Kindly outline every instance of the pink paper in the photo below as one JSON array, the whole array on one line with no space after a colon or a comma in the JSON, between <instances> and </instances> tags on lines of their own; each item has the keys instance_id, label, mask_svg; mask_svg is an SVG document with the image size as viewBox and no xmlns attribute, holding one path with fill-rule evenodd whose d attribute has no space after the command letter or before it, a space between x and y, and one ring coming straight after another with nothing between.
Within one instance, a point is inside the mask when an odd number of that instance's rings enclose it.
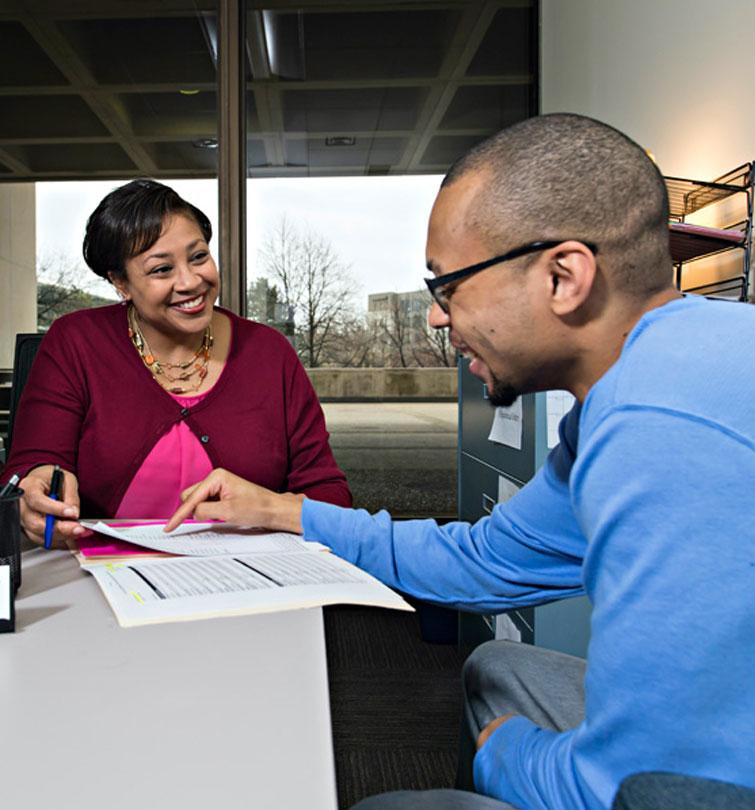
<instances>
[{"instance_id":1,"label":"pink paper","mask_svg":"<svg viewBox=\"0 0 755 810\"><path fill-rule=\"evenodd\" d=\"M154 553L159 554L163 553L124 541L119 540L92 531L91 534L78 540L79 552L85 557L143 555L147 553ZM117 527L126 527L144 525L159 525L165 522L160 520L148 521L118 522ZM208 521L186 520L183 524L204 523Z\"/></svg>"},{"instance_id":2,"label":"pink paper","mask_svg":"<svg viewBox=\"0 0 755 810\"><path fill-rule=\"evenodd\" d=\"M149 549L126 542L117 540L113 538L107 538L107 540L97 540L96 537L101 535L95 535L79 542L79 552L85 557L110 556L123 556L148 553Z\"/></svg>"}]
</instances>

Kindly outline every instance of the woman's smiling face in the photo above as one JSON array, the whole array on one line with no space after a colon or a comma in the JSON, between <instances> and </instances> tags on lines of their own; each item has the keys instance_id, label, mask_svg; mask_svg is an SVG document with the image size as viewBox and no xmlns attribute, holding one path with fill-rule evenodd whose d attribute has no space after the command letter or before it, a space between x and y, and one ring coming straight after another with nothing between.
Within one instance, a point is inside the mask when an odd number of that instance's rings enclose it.
<instances>
[{"instance_id":1,"label":"woman's smiling face","mask_svg":"<svg viewBox=\"0 0 755 810\"><path fill-rule=\"evenodd\" d=\"M165 219L160 237L149 249L125 261L126 279L114 279L114 284L122 295L132 302L143 324L180 343L188 336L202 333L209 324L213 314L213 306L219 291L219 277L216 265L209 251L209 247L198 224L188 216L176 214Z\"/></svg>"}]
</instances>

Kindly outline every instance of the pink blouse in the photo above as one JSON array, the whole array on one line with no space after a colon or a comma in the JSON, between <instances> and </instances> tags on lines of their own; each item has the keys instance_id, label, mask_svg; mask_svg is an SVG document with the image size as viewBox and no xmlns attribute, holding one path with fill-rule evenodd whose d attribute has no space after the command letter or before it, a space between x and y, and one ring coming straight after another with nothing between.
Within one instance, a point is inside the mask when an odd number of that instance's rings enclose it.
<instances>
[{"instance_id":1,"label":"pink blouse","mask_svg":"<svg viewBox=\"0 0 755 810\"><path fill-rule=\"evenodd\" d=\"M212 471L212 465L202 443L182 420L159 439L134 476L115 514L115 518L149 519L169 518L180 505L180 492L206 477ZM209 390L191 397L169 394L184 407L194 407L209 393Z\"/></svg>"}]
</instances>

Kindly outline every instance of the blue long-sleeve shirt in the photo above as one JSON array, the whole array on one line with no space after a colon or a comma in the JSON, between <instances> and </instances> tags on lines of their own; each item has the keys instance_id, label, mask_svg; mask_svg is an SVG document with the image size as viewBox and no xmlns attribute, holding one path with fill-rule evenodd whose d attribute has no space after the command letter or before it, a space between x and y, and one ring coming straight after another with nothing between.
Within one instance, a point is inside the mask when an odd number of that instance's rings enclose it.
<instances>
[{"instance_id":1,"label":"blue long-sleeve shirt","mask_svg":"<svg viewBox=\"0 0 755 810\"><path fill-rule=\"evenodd\" d=\"M585 688L585 721L575 729L560 734L540 728L521 716L498 728L474 760L477 790L521 807L566 810L609 808L621 780L633 772L665 769L755 786L755 353L755 307L691 298L680 299L646 314L629 335L619 359L560 424L560 442L536 476L519 493L476 524L452 523L439 528L433 521L393 522L385 511L375 515L305 500L302 520L306 539L318 540L393 587L437 603L491 613L587 592L593 606Z\"/></svg>"}]
</instances>

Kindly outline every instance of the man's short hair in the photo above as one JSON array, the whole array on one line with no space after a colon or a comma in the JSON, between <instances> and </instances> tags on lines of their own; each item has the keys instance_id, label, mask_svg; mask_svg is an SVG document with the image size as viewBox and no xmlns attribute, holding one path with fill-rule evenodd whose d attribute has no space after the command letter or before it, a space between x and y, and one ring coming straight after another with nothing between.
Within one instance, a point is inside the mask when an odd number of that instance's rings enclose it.
<instances>
[{"instance_id":1,"label":"man's short hair","mask_svg":"<svg viewBox=\"0 0 755 810\"><path fill-rule=\"evenodd\" d=\"M665 184L657 167L640 146L615 128L585 116L560 113L531 118L509 127L477 145L453 165L443 181L444 188L470 172L484 172L487 176L470 209L466 225L476 229L495 251L502 251L534 240L577 239L595 243L598 247L598 262L613 277L616 288L630 295L645 296L667 287L672 279L672 264L669 251L668 198Z\"/></svg>"}]
</instances>

